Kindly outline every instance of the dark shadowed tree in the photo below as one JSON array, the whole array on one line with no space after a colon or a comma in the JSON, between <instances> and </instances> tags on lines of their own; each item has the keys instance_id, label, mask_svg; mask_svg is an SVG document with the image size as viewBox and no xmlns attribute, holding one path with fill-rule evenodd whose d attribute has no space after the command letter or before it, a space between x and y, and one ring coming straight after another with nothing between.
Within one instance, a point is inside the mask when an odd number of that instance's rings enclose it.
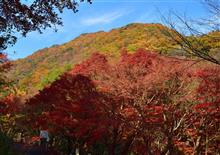
<instances>
[{"instance_id":1,"label":"dark shadowed tree","mask_svg":"<svg viewBox=\"0 0 220 155\"><path fill-rule=\"evenodd\" d=\"M79 1L75 0L35 0L30 3L27 0L26 2L21 0L1 0L0 3L0 50L4 50L9 46L7 45L12 45L16 43L17 37L16 39L15 33L18 33L22 35L22 36L26 36L27 33L33 31L38 31L41 33L43 29L49 28L53 27L56 31L56 26L58 25L62 25L62 22L60 17L58 15L64 11L64 9L72 10L73 12L77 12L77 6L79 5ZM80 2L87 2L91 3L91 0L80 0Z\"/></svg>"}]
</instances>

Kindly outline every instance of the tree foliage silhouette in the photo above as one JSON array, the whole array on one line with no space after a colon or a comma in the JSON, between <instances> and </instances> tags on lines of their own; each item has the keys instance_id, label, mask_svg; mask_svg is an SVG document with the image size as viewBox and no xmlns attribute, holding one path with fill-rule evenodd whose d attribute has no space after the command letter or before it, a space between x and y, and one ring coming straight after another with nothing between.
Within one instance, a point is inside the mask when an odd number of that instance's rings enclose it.
<instances>
[{"instance_id":1,"label":"tree foliage silhouette","mask_svg":"<svg viewBox=\"0 0 220 155\"><path fill-rule=\"evenodd\" d=\"M74 12L78 12L77 7L80 3L74 0L35 0L29 4L27 2L19 0L2 0L0 3L0 39L0 50L2 50L6 49L8 45L13 44L15 44L17 38L14 33L19 33L23 36L26 36L26 34L32 31L38 31L42 34L42 30L48 28L53 27L55 30L57 25L62 25L62 21L59 15L59 13L61 13L66 9L72 10ZM91 0L82 0L79 2L83 2L85 1L91 3Z\"/></svg>"}]
</instances>

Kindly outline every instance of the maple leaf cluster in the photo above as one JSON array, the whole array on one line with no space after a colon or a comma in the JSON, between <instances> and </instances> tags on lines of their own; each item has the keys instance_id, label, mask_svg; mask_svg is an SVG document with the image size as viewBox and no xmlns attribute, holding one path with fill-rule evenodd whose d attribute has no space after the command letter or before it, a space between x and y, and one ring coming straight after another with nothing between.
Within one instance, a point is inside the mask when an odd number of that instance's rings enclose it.
<instances>
[{"instance_id":1,"label":"maple leaf cluster","mask_svg":"<svg viewBox=\"0 0 220 155\"><path fill-rule=\"evenodd\" d=\"M8 93L10 85L7 79L6 74L8 70L9 72L9 70L11 66L10 62L8 61L7 56L6 54L0 52L0 106L1 106L6 103L1 100L5 99L3 98L8 95Z\"/></svg>"},{"instance_id":2,"label":"maple leaf cluster","mask_svg":"<svg viewBox=\"0 0 220 155\"><path fill-rule=\"evenodd\" d=\"M79 148L85 152L99 152L99 154L127 154L131 153L147 155L156 154L214 154L220 151L219 145L220 103L220 69L213 67L202 69L196 69L190 68L194 62L165 57L140 49L136 53L132 54L124 52L119 61L115 64L111 64L106 57L100 54L94 54L87 60L75 66L71 71L64 74L57 80L49 86L45 88L32 98L27 101L27 112L28 116L26 120L35 128L48 128L50 133L57 138L63 139L67 139L70 147L74 146ZM98 145L103 149L98 149Z\"/></svg>"}]
</instances>

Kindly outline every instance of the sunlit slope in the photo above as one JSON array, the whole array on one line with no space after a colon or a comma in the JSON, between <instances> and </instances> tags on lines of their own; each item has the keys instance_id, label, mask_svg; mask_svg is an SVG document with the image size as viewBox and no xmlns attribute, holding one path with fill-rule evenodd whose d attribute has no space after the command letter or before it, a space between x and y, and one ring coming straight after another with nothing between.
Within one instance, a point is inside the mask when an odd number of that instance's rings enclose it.
<instances>
[{"instance_id":1,"label":"sunlit slope","mask_svg":"<svg viewBox=\"0 0 220 155\"><path fill-rule=\"evenodd\" d=\"M37 90L42 89L46 85L50 83L56 79L60 74L67 70L71 68L71 66L80 62L86 59L93 53L98 51L107 55L110 59L115 60L119 57L121 49L125 49L133 53L136 49L141 48L147 49L159 52L163 54L166 54L170 52L169 49L176 45L162 32L169 29L160 24L141 24L137 23L135 24L130 24L126 26L106 32L102 31L94 33L83 34L71 41L62 45L55 45L51 47L40 50L31 55L26 58L18 60L14 62L14 66L11 73L11 77L16 81L19 87L25 90L30 94L33 94Z\"/></svg>"}]
</instances>

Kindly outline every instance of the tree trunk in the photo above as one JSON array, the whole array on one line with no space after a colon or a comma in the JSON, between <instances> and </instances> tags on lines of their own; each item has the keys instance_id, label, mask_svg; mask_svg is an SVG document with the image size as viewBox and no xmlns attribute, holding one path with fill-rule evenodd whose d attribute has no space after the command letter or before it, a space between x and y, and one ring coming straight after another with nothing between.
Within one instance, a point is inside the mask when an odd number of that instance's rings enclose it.
<instances>
[{"instance_id":1,"label":"tree trunk","mask_svg":"<svg viewBox=\"0 0 220 155\"><path fill-rule=\"evenodd\" d=\"M174 147L172 139L173 137L170 135L167 136L168 140L167 138L167 144L163 151L162 151L161 155L165 155L168 154L172 155L174 152Z\"/></svg>"},{"instance_id":2,"label":"tree trunk","mask_svg":"<svg viewBox=\"0 0 220 155\"><path fill-rule=\"evenodd\" d=\"M144 143L145 141L146 151L148 155L153 155L153 153L151 151L150 142L149 138L143 137Z\"/></svg>"},{"instance_id":3,"label":"tree trunk","mask_svg":"<svg viewBox=\"0 0 220 155\"><path fill-rule=\"evenodd\" d=\"M116 142L118 135L118 131L115 127L113 130L113 133L112 144L110 144L109 149L109 155L115 155L116 149Z\"/></svg>"},{"instance_id":4,"label":"tree trunk","mask_svg":"<svg viewBox=\"0 0 220 155\"><path fill-rule=\"evenodd\" d=\"M206 132L206 136L205 149L205 155L208 155L208 134Z\"/></svg>"},{"instance_id":5,"label":"tree trunk","mask_svg":"<svg viewBox=\"0 0 220 155\"><path fill-rule=\"evenodd\" d=\"M122 155L128 155L129 153L130 148L134 138L133 134L132 136L129 137L124 146L122 151Z\"/></svg>"},{"instance_id":6,"label":"tree trunk","mask_svg":"<svg viewBox=\"0 0 220 155\"><path fill-rule=\"evenodd\" d=\"M75 153L75 155L79 155L79 148L76 148Z\"/></svg>"},{"instance_id":7,"label":"tree trunk","mask_svg":"<svg viewBox=\"0 0 220 155\"><path fill-rule=\"evenodd\" d=\"M72 141L68 136L67 138L67 151L68 155L72 153Z\"/></svg>"}]
</instances>

